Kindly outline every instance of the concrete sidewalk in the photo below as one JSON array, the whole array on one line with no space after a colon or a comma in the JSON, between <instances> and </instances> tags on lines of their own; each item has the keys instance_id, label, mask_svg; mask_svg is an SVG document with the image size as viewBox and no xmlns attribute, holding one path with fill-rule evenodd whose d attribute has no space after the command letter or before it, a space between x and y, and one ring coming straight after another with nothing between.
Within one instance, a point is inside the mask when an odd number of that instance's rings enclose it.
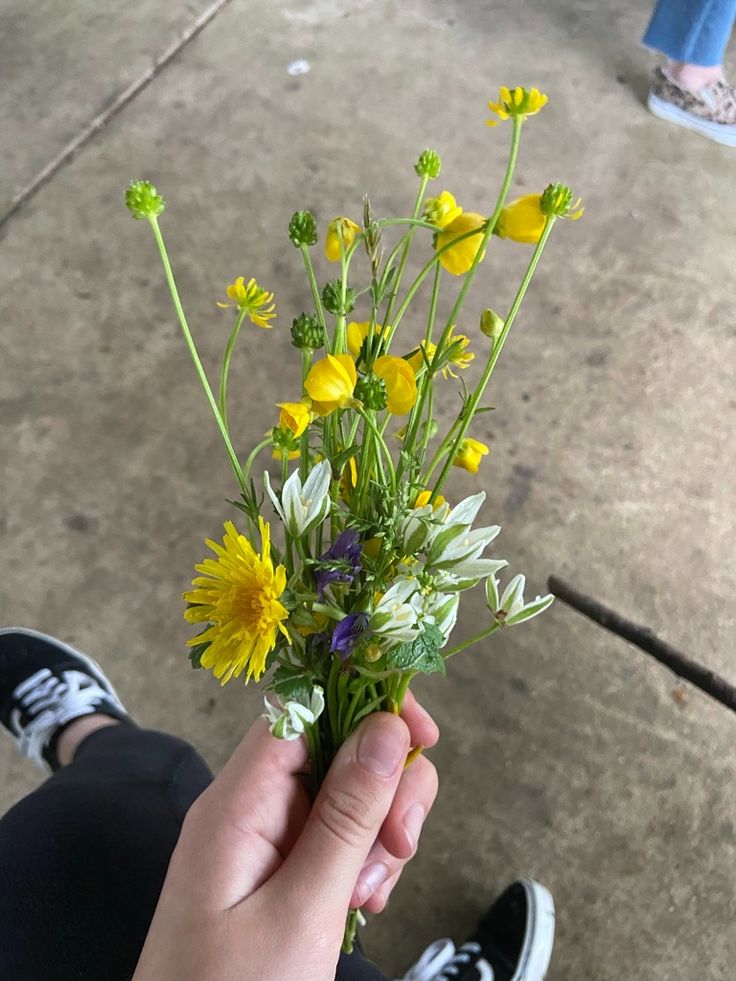
<instances>
[{"instance_id":1,"label":"concrete sidewalk","mask_svg":"<svg viewBox=\"0 0 736 981\"><path fill-rule=\"evenodd\" d=\"M488 210L506 157L508 130L484 128L485 104L503 83L535 84L550 94L550 106L526 127L515 192L524 193L561 178L583 196L588 210L582 223L559 225L504 355L490 397L497 411L481 417L475 435L493 445L480 476L456 475L451 496L487 488L486 517L504 526L497 550L541 592L548 573L559 573L736 681L733 651L735 567L733 556L734 472L733 153L651 118L642 103L653 58L637 46L647 15L631 0L600 6L573 0L521 4L427 0L233 0L0 229L0 536L6 572L0 585L0 622L23 623L61 636L99 659L139 721L189 737L218 768L259 708L259 693L188 670L180 597L206 536L217 535L236 489L176 326L148 230L125 213L121 194L132 176L152 178L168 201L164 226L187 309L208 369L217 366L230 321L213 304L236 275L253 275L276 294L281 316L273 332L252 332L235 360L231 384L243 449L273 424L273 401L284 398L290 318L308 305L308 288L285 230L292 211L308 206L323 224L336 213L357 215L366 189L380 215L409 208L415 192L414 160L423 146L435 146L445 160L441 182L470 210ZM390 976L398 974L437 936L463 937L495 891L517 874L533 874L553 889L559 912L552 981L732 981L736 962L735 717L689 688L676 700L671 675L558 604L543 617L455 660L445 683L429 679L417 687L444 732L435 754L443 785L415 862L365 937L369 952ZM53 4L9 0L0 34L0 125L4 134L0 221L20 191L209 9L205 2L69 3L59 19ZM497 241L468 303L467 333L484 305L504 310L529 254L525 247ZM35 787L37 776L4 746L0 807ZM480 599L465 606L466 634L482 614ZM288 64L302 57L312 65L307 75L289 76Z\"/></svg>"}]
</instances>

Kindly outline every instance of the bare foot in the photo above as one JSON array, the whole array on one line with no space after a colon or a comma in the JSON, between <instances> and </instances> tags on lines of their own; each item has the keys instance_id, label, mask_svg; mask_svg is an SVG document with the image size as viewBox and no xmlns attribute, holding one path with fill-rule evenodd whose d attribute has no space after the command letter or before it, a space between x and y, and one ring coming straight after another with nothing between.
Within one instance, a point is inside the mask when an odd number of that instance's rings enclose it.
<instances>
[{"instance_id":1,"label":"bare foot","mask_svg":"<svg viewBox=\"0 0 736 981\"><path fill-rule=\"evenodd\" d=\"M687 63L670 61L662 68L665 75L678 87L698 95L704 88L723 78L724 74L722 65L712 66L703 66Z\"/></svg>"}]
</instances>

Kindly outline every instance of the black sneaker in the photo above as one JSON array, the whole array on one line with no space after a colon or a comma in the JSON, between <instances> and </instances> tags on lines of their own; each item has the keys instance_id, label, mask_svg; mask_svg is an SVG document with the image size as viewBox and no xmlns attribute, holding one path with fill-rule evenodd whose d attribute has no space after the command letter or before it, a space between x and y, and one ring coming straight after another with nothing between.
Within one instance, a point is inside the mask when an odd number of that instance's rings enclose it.
<instances>
[{"instance_id":1,"label":"black sneaker","mask_svg":"<svg viewBox=\"0 0 736 981\"><path fill-rule=\"evenodd\" d=\"M554 938L555 911L552 896L546 888L531 879L514 882L505 890L488 911L469 940L457 949L452 941L447 939L434 942L401 981L543 981L550 961Z\"/></svg>"},{"instance_id":2,"label":"black sneaker","mask_svg":"<svg viewBox=\"0 0 736 981\"><path fill-rule=\"evenodd\" d=\"M56 744L63 729L76 718L93 713L100 713L125 722L130 720L114 689L97 664L87 656L59 640L30 629L20 628L0 628L0 721L15 741L20 752L44 768L57 769L59 765L55 751Z\"/></svg>"}]
</instances>

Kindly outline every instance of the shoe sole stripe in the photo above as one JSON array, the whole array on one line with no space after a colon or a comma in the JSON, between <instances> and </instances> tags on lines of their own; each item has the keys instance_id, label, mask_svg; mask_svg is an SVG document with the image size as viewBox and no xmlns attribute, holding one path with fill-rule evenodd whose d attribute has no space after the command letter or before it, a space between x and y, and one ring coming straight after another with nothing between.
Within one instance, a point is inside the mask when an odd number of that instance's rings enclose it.
<instances>
[{"instance_id":1,"label":"shoe sole stripe","mask_svg":"<svg viewBox=\"0 0 736 981\"><path fill-rule=\"evenodd\" d=\"M539 883L531 879L521 880L527 893L527 929L518 967L510 981L543 981L549 966L553 949L555 929L555 913L554 902L549 891Z\"/></svg>"},{"instance_id":2,"label":"shoe sole stripe","mask_svg":"<svg viewBox=\"0 0 736 981\"><path fill-rule=\"evenodd\" d=\"M729 146L736 146L736 125L722 124L700 118L685 110L673 105L650 93L647 101L647 105L652 114L661 119L672 122L706 137L722 145Z\"/></svg>"}]
</instances>

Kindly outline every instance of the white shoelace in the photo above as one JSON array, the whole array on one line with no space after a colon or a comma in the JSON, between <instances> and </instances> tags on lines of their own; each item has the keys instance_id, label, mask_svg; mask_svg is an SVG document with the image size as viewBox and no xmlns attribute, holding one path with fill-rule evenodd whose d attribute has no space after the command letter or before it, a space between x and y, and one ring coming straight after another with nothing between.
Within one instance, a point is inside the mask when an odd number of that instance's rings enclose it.
<instances>
[{"instance_id":1,"label":"white shoelace","mask_svg":"<svg viewBox=\"0 0 736 981\"><path fill-rule=\"evenodd\" d=\"M122 709L114 695L100 686L89 674L74 670L62 671L60 677L55 676L48 668L43 668L28 678L15 689L14 696L20 706L11 712L10 723L16 735L19 749L22 754L45 767L42 751L48 744L56 729L75 718L93 713L103 701L108 700ZM33 716L25 725L20 724L24 712Z\"/></svg>"},{"instance_id":2,"label":"white shoelace","mask_svg":"<svg viewBox=\"0 0 736 981\"><path fill-rule=\"evenodd\" d=\"M482 949L476 942L469 941L457 949L450 939L443 939L434 942L426 949L415 965L411 968L402 981L447 981L458 976L470 962ZM484 960L479 960L476 965L481 981L494 981L494 973L490 964Z\"/></svg>"}]
</instances>

